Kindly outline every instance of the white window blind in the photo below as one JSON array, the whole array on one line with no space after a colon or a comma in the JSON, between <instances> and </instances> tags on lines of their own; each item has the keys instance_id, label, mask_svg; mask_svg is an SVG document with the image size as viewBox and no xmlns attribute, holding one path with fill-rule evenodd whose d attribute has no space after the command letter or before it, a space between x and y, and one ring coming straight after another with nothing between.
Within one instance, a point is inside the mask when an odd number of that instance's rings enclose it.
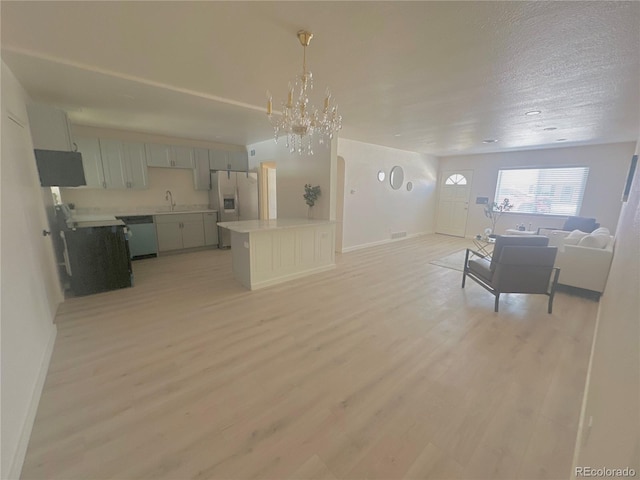
<instances>
[{"instance_id":1,"label":"white window blind","mask_svg":"<svg viewBox=\"0 0 640 480\"><path fill-rule=\"evenodd\" d=\"M553 167L545 168L503 169L498 172L495 202L500 203L507 197L513 206L510 212L550 215L562 215L573 216L578 215L581 207L585 188L589 171L588 167Z\"/></svg>"}]
</instances>

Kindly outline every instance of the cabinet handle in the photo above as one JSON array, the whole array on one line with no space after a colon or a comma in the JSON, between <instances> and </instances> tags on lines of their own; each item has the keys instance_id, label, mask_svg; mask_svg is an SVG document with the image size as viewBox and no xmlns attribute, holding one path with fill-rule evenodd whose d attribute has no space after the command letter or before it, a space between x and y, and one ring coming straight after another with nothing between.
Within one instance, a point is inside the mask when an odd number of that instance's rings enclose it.
<instances>
[{"instance_id":1,"label":"cabinet handle","mask_svg":"<svg viewBox=\"0 0 640 480\"><path fill-rule=\"evenodd\" d=\"M76 143L74 141L72 144L74 148L73 151L74 152L78 152L78 147Z\"/></svg>"}]
</instances>

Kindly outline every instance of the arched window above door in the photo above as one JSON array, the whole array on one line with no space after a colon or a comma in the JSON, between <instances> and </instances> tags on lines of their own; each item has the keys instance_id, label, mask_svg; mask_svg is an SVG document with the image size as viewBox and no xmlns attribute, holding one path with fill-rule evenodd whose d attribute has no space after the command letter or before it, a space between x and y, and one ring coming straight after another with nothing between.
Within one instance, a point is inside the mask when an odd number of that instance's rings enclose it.
<instances>
[{"instance_id":1,"label":"arched window above door","mask_svg":"<svg viewBox=\"0 0 640 480\"><path fill-rule=\"evenodd\" d=\"M446 179L445 184L446 185L465 185L467 184L467 180L465 176L460 174L452 174Z\"/></svg>"}]
</instances>

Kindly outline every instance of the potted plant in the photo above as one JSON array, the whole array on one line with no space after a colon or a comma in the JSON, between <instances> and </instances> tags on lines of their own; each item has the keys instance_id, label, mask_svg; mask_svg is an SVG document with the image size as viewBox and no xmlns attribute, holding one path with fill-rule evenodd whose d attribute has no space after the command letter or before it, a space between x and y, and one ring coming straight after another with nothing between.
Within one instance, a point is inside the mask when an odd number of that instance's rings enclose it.
<instances>
[{"instance_id":1,"label":"potted plant","mask_svg":"<svg viewBox=\"0 0 640 480\"><path fill-rule=\"evenodd\" d=\"M305 192L303 196L308 207L308 217L312 219L312 208L320 195L321 195L321 190L319 185L313 186L310 184L305 184L304 188Z\"/></svg>"},{"instance_id":2,"label":"potted plant","mask_svg":"<svg viewBox=\"0 0 640 480\"><path fill-rule=\"evenodd\" d=\"M497 222L503 213L510 211L513 207L508 198L506 198L500 203L494 202L489 204L489 203L485 205L484 210L485 216L490 219L491 223L491 233L488 235L491 239L496 237L495 230Z\"/></svg>"}]
</instances>

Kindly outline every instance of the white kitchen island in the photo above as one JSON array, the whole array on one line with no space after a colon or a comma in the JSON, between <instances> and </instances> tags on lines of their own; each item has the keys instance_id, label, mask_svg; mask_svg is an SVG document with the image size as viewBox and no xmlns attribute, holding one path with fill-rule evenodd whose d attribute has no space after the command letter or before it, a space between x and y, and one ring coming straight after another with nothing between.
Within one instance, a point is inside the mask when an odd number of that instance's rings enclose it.
<instances>
[{"instance_id":1,"label":"white kitchen island","mask_svg":"<svg viewBox=\"0 0 640 480\"><path fill-rule=\"evenodd\" d=\"M286 219L277 219L273 220L256 220L229 222L219 222L218 226L231 230L232 266L235 278L251 290L258 289L335 268L335 222L324 220Z\"/></svg>"}]
</instances>

